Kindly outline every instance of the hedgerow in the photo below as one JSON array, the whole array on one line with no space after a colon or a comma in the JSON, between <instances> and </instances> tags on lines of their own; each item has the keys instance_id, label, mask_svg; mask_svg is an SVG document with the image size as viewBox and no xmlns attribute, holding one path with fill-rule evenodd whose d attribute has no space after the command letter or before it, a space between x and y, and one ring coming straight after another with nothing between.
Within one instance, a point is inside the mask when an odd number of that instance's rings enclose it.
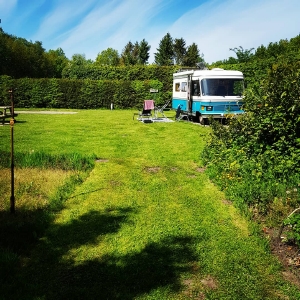
<instances>
[{"instance_id":1,"label":"hedgerow","mask_svg":"<svg viewBox=\"0 0 300 300\"><path fill-rule=\"evenodd\" d=\"M172 84L172 75L179 68L175 66L166 67L154 66L130 66L124 67L98 66L88 65L83 67L75 69L66 67L64 71L62 79L54 78L49 78L37 79L29 78L13 79L8 76L0 76L0 104L9 103L8 89L11 87L15 88L15 106L21 108L66 108L79 109L110 108L112 102L115 108L141 108L144 99L154 99L157 105L161 105L171 99ZM154 89L158 90L158 94L151 94L149 89Z\"/></svg>"},{"instance_id":2,"label":"hedgerow","mask_svg":"<svg viewBox=\"0 0 300 300\"><path fill-rule=\"evenodd\" d=\"M18 79L10 79L8 85L7 81L1 80L3 76L0 76L0 89L2 92L0 99L1 104L10 104L8 89L11 84L15 89L14 95L15 103L15 107L22 108L53 108L84 109L109 108L112 102L115 108L123 109L134 108L141 108L144 99L155 99L157 106L169 100L171 95L169 91L163 92L163 83L158 80L136 80L132 81L124 80L102 80L80 79L57 79L53 78L39 79L26 78ZM151 94L149 89L158 89L158 94Z\"/></svg>"},{"instance_id":3,"label":"hedgerow","mask_svg":"<svg viewBox=\"0 0 300 300\"><path fill-rule=\"evenodd\" d=\"M210 175L226 192L227 196L241 206L245 205L260 213L270 213L275 206L294 208L300 204L299 194L300 180L300 62L291 64L283 63L272 66L266 76L260 83L260 87L256 86L247 89L245 93L245 114L237 118L231 119L227 128L215 122L212 123L212 130L211 139L202 155L205 164ZM284 218L283 213L278 220Z\"/></svg>"}]
</instances>

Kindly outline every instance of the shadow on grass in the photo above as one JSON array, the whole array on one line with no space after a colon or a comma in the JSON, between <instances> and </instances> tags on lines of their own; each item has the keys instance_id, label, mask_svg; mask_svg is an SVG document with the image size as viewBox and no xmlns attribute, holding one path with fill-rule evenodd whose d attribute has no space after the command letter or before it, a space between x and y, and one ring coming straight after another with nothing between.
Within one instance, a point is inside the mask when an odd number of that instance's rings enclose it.
<instances>
[{"instance_id":1,"label":"shadow on grass","mask_svg":"<svg viewBox=\"0 0 300 300\"><path fill-rule=\"evenodd\" d=\"M124 255L113 253L104 256L100 253L94 253L91 259L84 257L80 261L80 246L89 245L98 245L106 235L116 233L124 223L128 222L129 215L136 212L130 208L116 208L102 212L91 211L67 224L59 225L54 224L50 226L46 236L34 250L29 261L25 261L11 281L6 280L0 289L3 299L133 299L138 296L159 288L163 288L169 291L177 291L180 287L180 273L190 271L192 264L196 259L191 247L193 240L188 237L171 237L163 240L158 243L150 243L140 252L133 252L128 249L128 254ZM79 261L74 262L69 254L70 250L76 252L76 256Z\"/></svg>"}]
</instances>

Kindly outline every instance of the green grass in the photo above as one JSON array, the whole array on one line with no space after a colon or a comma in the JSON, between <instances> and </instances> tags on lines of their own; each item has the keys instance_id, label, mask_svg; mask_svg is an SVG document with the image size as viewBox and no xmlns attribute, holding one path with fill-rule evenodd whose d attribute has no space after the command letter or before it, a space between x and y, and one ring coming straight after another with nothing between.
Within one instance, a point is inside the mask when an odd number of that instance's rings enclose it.
<instances>
[{"instance_id":1,"label":"green grass","mask_svg":"<svg viewBox=\"0 0 300 300\"><path fill-rule=\"evenodd\" d=\"M133 111L114 111L92 110L79 112L75 115L19 115L15 128L15 152L20 153L45 153L54 157L64 155L68 157L76 153L81 157L96 157L95 166L82 183L58 199L64 200L59 211L53 211L48 206L36 208L36 189L32 196L32 207L20 208L16 199L16 216L11 216L4 210L0 211L0 216L11 223L20 216L45 214L40 217L47 221L44 231L36 233L37 237L25 250L21 247L9 247L10 238L6 237L6 245L0 246L0 261L5 271L0 287L0 299L247 299L300 299L299 290L282 279L280 265L270 254L268 242L259 236L254 226L226 201L224 194L213 185L201 167L200 154L211 129L184 122L144 124L132 119ZM1 151L9 151L9 126L0 127ZM55 185L55 190L61 189L68 180L63 178L60 183ZM27 185L35 182L29 172ZM56 192L46 187L50 198ZM4 237L5 224L1 222L0 229ZM8 196L10 190L5 185L5 191ZM5 181L0 176L0 183Z\"/></svg>"}]
</instances>

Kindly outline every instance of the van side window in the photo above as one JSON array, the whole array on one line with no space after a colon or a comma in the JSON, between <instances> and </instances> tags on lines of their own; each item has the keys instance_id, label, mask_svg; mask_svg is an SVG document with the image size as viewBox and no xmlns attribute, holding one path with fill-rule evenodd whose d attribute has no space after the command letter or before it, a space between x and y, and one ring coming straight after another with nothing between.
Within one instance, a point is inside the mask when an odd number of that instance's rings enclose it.
<instances>
[{"instance_id":1,"label":"van side window","mask_svg":"<svg viewBox=\"0 0 300 300\"><path fill-rule=\"evenodd\" d=\"M192 95L195 96L199 96L200 92L200 89L199 80L193 80L192 83Z\"/></svg>"},{"instance_id":2,"label":"van side window","mask_svg":"<svg viewBox=\"0 0 300 300\"><path fill-rule=\"evenodd\" d=\"M187 91L186 86L187 88L187 82L182 82L181 85L181 90L182 92L186 92Z\"/></svg>"}]
</instances>

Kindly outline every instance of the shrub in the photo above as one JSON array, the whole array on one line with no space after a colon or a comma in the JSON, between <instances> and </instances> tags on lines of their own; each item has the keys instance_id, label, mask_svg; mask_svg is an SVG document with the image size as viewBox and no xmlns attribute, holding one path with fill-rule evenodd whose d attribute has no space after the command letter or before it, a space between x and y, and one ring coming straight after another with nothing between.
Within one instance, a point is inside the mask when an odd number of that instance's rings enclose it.
<instances>
[{"instance_id":1,"label":"shrub","mask_svg":"<svg viewBox=\"0 0 300 300\"><path fill-rule=\"evenodd\" d=\"M280 198L293 207L299 204L299 194L291 204L286 192L298 186L300 179L300 100L300 78L299 74L300 62L292 64L284 63L273 65L269 71L268 76L261 83L260 89L248 88L245 94L245 114L240 117L230 120L229 126L225 127L213 122L211 140L202 154L204 161L208 168L208 173L226 192L228 196L240 204L255 207L262 213L267 213L270 207L276 199Z\"/></svg>"}]
</instances>

